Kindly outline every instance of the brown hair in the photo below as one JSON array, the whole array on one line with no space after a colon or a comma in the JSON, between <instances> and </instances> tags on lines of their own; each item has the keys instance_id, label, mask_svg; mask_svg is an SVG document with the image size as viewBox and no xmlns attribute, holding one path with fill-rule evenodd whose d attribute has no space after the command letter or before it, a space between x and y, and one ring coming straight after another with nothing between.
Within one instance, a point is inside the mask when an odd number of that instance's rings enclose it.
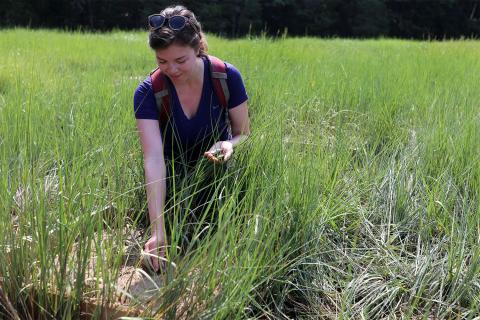
<instances>
[{"instance_id":1,"label":"brown hair","mask_svg":"<svg viewBox=\"0 0 480 320\"><path fill-rule=\"evenodd\" d=\"M185 45L199 51L199 56L206 55L208 48L205 36L202 31L201 25L197 20L193 12L189 10L185 7L180 5L170 6L161 11L161 14L168 18L178 15L186 17L188 20L184 28L180 30L172 30L167 24L158 29L149 32L149 44L151 48L155 50L160 49L164 49L173 44Z\"/></svg>"}]
</instances>

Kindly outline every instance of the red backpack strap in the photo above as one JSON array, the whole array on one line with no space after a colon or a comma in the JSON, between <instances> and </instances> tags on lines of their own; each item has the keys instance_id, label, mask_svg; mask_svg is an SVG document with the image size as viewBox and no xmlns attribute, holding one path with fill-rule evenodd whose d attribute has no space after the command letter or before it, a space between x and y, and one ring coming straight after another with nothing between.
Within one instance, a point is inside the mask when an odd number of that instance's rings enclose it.
<instances>
[{"instance_id":1,"label":"red backpack strap","mask_svg":"<svg viewBox=\"0 0 480 320\"><path fill-rule=\"evenodd\" d=\"M230 95L227 83L227 77L226 66L224 62L218 58L210 55L209 54L208 58L210 66L210 70L213 84L213 88L216 95L219 100L220 104L226 109L228 108L228 103Z\"/></svg>"},{"instance_id":2,"label":"red backpack strap","mask_svg":"<svg viewBox=\"0 0 480 320\"><path fill-rule=\"evenodd\" d=\"M157 108L159 112L159 120L161 127L164 127L168 120L171 113L169 93L167 82L166 78L161 72L159 68L157 68L151 72L150 76L151 76L153 90L156 101Z\"/></svg>"}]
</instances>

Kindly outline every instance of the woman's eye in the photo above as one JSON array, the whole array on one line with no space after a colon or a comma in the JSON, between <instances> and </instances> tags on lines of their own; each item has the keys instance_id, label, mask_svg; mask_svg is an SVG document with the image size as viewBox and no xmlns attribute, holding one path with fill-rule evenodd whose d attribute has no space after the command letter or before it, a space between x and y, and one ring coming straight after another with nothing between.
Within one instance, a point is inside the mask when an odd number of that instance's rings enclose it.
<instances>
[{"instance_id":1,"label":"woman's eye","mask_svg":"<svg viewBox=\"0 0 480 320\"><path fill-rule=\"evenodd\" d=\"M166 64L166 62L164 61L158 61L159 64Z\"/></svg>"},{"instance_id":2,"label":"woman's eye","mask_svg":"<svg viewBox=\"0 0 480 320\"><path fill-rule=\"evenodd\" d=\"M180 61L176 61L180 64L182 64L186 62L186 60L182 60Z\"/></svg>"}]
</instances>

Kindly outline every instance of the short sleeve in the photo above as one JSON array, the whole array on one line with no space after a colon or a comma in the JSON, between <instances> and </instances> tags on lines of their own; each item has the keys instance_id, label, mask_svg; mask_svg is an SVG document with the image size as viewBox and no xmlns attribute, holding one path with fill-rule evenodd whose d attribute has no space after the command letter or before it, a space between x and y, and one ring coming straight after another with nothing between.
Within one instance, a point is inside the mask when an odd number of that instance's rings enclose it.
<instances>
[{"instance_id":1,"label":"short sleeve","mask_svg":"<svg viewBox=\"0 0 480 320\"><path fill-rule=\"evenodd\" d=\"M228 108L231 109L243 103L248 100L248 96L244 85L242 77L240 73L232 64L226 63L227 80L230 96L228 104Z\"/></svg>"},{"instance_id":2,"label":"short sleeve","mask_svg":"<svg viewBox=\"0 0 480 320\"><path fill-rule=\"evenodd\" d=\"M151 83L151 78L147 77L144 81L140 83L136 90L134 94L134 111L136 119L151 119L156 120L159 118L158 111L156 106L156 102Z\"/></svg>"}]
</instances>

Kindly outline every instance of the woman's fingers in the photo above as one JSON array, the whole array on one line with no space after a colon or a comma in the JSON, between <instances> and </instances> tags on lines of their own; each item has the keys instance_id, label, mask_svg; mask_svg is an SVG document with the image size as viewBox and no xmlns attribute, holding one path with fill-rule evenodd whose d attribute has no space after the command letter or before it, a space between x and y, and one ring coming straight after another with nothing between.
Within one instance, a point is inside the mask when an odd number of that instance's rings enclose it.
<instances>
[{"instance_id":1,"label":"woman's fingers","mask_svg":"<svg viewBox=\"0 0 480 320\"><path fill-rule=\"evenodd\" d=\"M148 241L145 245L145 252L149 254L145 256L145 260L150 268L152 268L156 273L160 269L160 265L164 266L164 264L163 260L165 257L165 246L159 242L158 247L155 242L156 241ZM162 262L159 261L162 260Z\"/></svg>"},{"instance_id":2,"label":"woman's fingers","mask_svg":"<svg viewBox=\"0 0 480 320\"><path fill-rule=\"evenodd\" d=\"M230 158L233 153L233 148L231 144L231 143L222 142L222 143L219 148L217 144L213 146L210 150L204 153L204 155L210 162L217 163L222 163L226 161Z\"/></svg>"},{"instance_id":3,"label":"woman's fingers","mask_svg":"<svg viewBox=\"0 0 480 320\"><path fill-rule=\"evenodd\" d=\"M149 268L153 269L156 272L158 269L158 259L151 255L156 255L157 253L154 246L154 243L149 241L149 242L146 243L145 247L145 251L147 254L144 258L144 260Z\"/></svg>"},{"instance_id":4,"label":"woman's fingers","mask_svg":"<svg viewBox=\"0 0 480 320\"><path fill-rule=\"evenodd\" d=\"M227 161L229 158L230 160L230 158L233 153L233 149L229 148L230 149L226 149L224 153L224 161Z\"/></svg>"},{"instance_id":5,"label":"woman's fingers","mask_svg":"<svg viewBox=\"0 0 480 320\"><path fill-rule=\"evenodd\" d=\"M150 259L152 263L153 269L156 273L158 271L159 267L158 258L153 256L150 256Z\"/></svg>"},{"instance_id":6,"label":"woman's fingers","mask_svg":"<svg viewBox=\"0 0 480 320\"><path fill-rule=\"evenodd\" d=\"M149 254L144 254L143 257L143 265L147 267L148 270L152 270L156 272L157 272L158 269L155 266L153 257Z\"/></svg>"},{"instance_id":7,"label":"woman's fingers","mask_svg":"<svg viewBox=\"0 0 480 320\"><path fill-rule=\"evenodd\" d=\"M205 157L210 161L215 163L219 163L221 162L220 159L219 159L215 156L214 155L212 151L208 151L204 153Z\"/></svg>"}]
</instances>

